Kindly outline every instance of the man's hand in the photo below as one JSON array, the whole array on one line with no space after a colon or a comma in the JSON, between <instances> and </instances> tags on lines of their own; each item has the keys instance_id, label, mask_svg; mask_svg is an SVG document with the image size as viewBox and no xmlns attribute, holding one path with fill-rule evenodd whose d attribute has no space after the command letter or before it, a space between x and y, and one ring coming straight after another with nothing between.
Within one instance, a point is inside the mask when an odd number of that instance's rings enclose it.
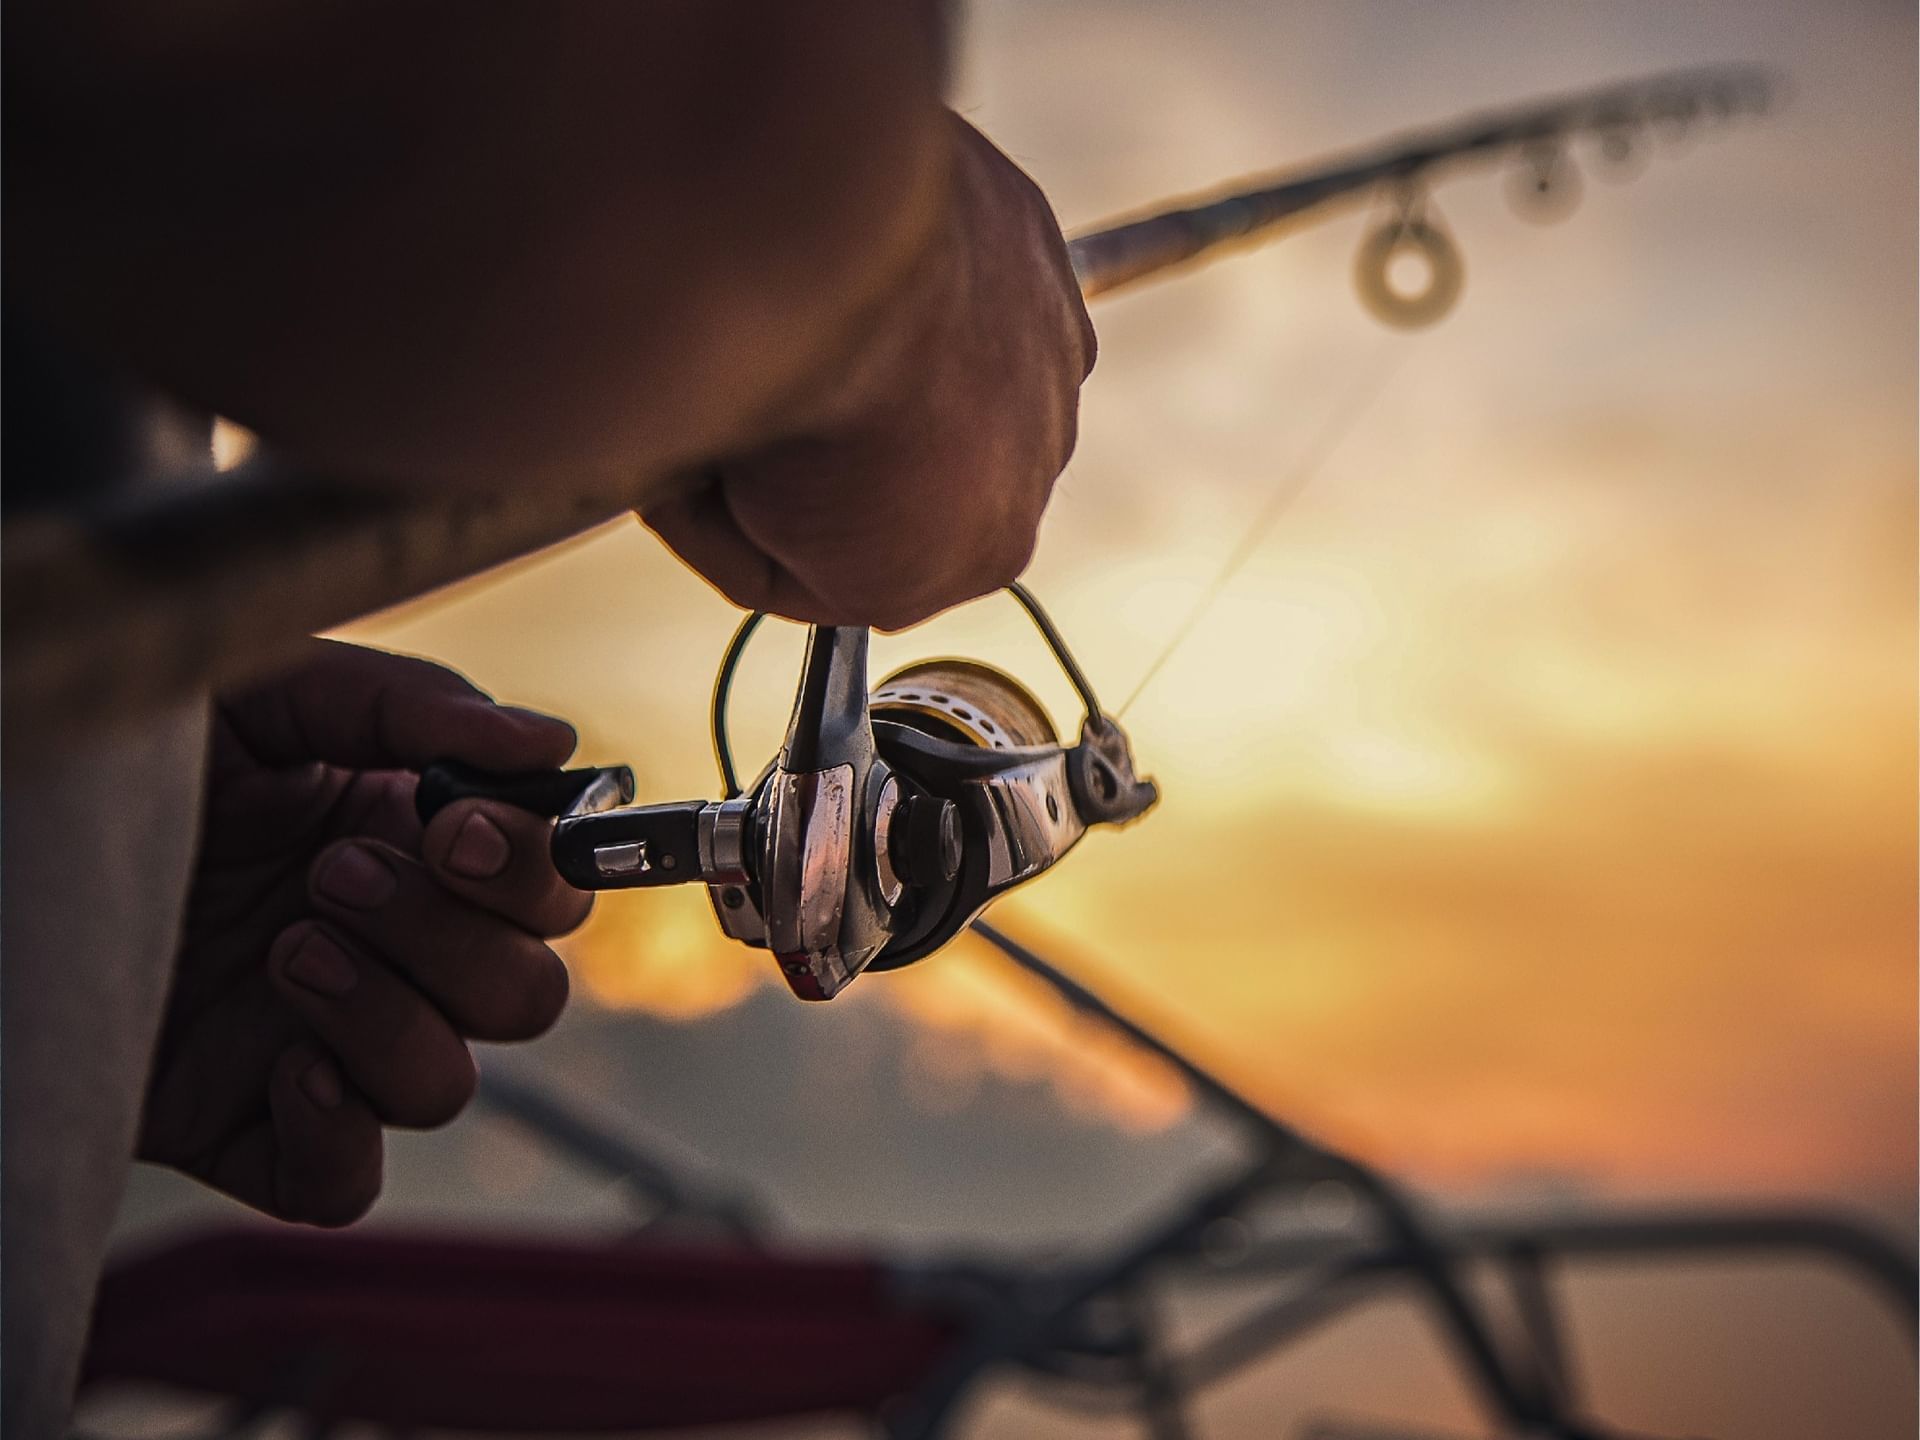
<instances>
[{"instance_id":1,"label":"man's hand","mask_svg":"<svg viewBox=\"0 0 1920 1440\"><path fill-rule=\"evenodd\" d=\"M472 1097L477 1077L466 1040L526 1040L551 1026L567 998L567 972L544 942L582 923L592 900L562 883L549 862L549 822L492 801L454 803L422 828L411 806L417 769L444 757L503 772L559 765L573 751L573 730L555 718L497 705L452 672L419 660L318 641L310 661L279 679L225 700L215 713L203 839L139 1142L141 1158L170 1164L276 1217L333 1226L363 1215L381 1188L383 1126L430 1127L450 1121Z\"/></svg>"},{"instance_id":2,"label":"man's hand","mask_svg":"<svg viewBox=\"0 0 1920 1440\"><path fill-rule=\"evenodd\" d=\"M40 1L14 15L7 67L8 274L52 331L198 408L246 424L279 453L346 480L427 490L630 498L670 544L735 600L801 618L903 625L1012 579L1028 556L1049 490L1072 448L1078 392L1094 343L1050 207L1021 171L941 104L946 5L880 0L821 7L687 0L536 7L392 5L156 7L128 0Z\"/></svg>"},{"instance_id":3,"label":"man's hand","mask_svg":"<svg viewBox=\"0 0 1920 1440\"><path fill-rule=\"evenodd\" d=\"M644 509L644 519L686 560L738 604L820 623L869 623L895 629L1010 582L1026 566L1052 485L1074 448L1079 388L1094 364L1095 341L1054 215L1034 183L977 132L954 117L955 152L947 213L931 244L867 326L861 345L828 389L802 398L794 438L712 467L698 484Z\"/></svg>"}]
</instances>

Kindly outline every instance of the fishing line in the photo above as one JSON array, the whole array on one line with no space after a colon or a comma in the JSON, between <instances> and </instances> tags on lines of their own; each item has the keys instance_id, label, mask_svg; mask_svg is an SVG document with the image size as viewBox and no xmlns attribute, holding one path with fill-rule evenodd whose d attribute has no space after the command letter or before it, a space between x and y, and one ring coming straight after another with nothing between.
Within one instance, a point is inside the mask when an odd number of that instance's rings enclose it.
<instances>
[{"instance_id":1,"label":"fishing line","mask_svg":"<svg viewBox=\"0 0 1920 1440\"><path fill-rule=\"evenodd\" d=\"M1263 508L1202 594L1186 613L1159 654L1153 660L1115 713L1115 718L1124 718L1129 709L1208 613L1228 583L1258 549L1286 510L1296 501L1331 456L1378 399L1406 357L1406 347L1392 343L1379 364L1369 367L1329 416L1309 448L1280 481Z\"/></svg>"}]
</instances>

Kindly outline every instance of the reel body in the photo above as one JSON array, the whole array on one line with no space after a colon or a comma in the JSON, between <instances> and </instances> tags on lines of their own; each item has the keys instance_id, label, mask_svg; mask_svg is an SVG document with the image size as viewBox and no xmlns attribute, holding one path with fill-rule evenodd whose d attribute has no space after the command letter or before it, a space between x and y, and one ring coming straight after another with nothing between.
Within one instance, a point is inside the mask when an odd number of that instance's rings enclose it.
<instances>
[{"instance_id":1,"label":"reel body","mask_svg":"<svg viewBox=\"0 0 1920 1440\"><path fill-rule=\"evenodd\" d=\"M759 617L749 617L730 648L716 687L714 727L727 798L623 807L633 794L632 772L620 766L506 778L441 764L423 775L417 803L424 817L463 795L490 795L557 817L551 853L561 875L582 890L705 883L721 930L735 940L771 951L793 993L805 1000L831 999L863 971L899 968L938 951L998 896L1051 868L1093 824L1123 824L1143 814L1158 798L1153 782L1137 777L1125 732L1104 714L1057 632L1027 591L1014 589L1088 706L1076 744L1062 744L1038 701L1010 675L973 661L936 659L899 670L868 693L868 629L814 626L781 753L743 790L735 785L725 735L725 699L734 663Z\"/></svg>"}]
</instances>

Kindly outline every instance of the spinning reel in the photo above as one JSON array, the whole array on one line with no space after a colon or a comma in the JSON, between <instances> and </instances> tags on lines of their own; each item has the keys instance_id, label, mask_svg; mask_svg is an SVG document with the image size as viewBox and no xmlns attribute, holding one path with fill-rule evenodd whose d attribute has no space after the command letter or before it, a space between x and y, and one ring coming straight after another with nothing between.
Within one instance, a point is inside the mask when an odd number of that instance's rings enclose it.
<instances>
[{"instance_id":1,"label":"spinning reel","mask_svg":"<svg viewBox=\"0 0 1920 1440\"><path fill-rule=\"evenodd\" d=\"M809 635L795 705L780 752L744 790L735 780L725 713L734 668L762 615L749 616L730 643L716 683L712 721L726 798L635 806L632 770L608 766L503 777L444 762L423 772L415 800L423 820L460 797L489 796L556 819L550 852L566 881L586 891L705 883L721 930L735 940L772 951L790 988L803 1000L830 1000L863 971L896 969L940 950L994 899L1052 866L1095 824L1126 824L1156 803L1156 786L1136 774L1129 740L1104 711L1060 635L1032 595L1016 583L1009 591L1031 617L1086 707L1077 743L1064 745L1038 701L1012 677L981 663L949 659L920 662L893 673L868 694L868 629L814 626Z\"/></svg>"}]
</instances>

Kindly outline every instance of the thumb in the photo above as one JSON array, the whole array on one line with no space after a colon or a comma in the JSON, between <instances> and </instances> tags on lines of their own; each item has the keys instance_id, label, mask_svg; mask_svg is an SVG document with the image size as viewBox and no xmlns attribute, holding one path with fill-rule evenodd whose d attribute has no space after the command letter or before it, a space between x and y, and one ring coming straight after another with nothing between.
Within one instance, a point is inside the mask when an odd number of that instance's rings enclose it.
<instances>
[{"instance_id":1,"label":"thumb","mask_svg":"<svg viewBox=\"0 0 1920 1440\"><path fill-rule=\"evenodd\" d=\"M221 713L243 745L264 766L290 766L317 762L359 769L420 769L437 760L452 759L499 773L559 766L573 752L577 736L567 721L537 712L498 704L459 674L432 662L333 641L316 640L296 668L221 700Z\"/></svg>"}]
</instances>

